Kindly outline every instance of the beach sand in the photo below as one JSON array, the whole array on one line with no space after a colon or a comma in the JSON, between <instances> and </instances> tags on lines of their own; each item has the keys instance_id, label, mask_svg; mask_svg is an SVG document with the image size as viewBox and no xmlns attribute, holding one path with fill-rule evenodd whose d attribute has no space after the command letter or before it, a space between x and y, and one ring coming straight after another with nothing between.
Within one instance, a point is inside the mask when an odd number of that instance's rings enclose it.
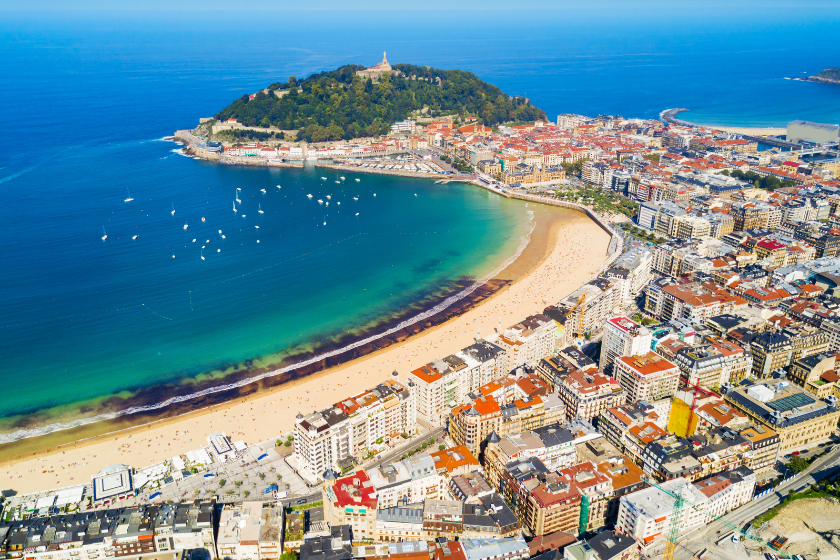
<instances>
[{"instance_id":1,"label":"beach sand","mask_svg":"<svg viewBox=\"0 0 840 560\"><path fill-rule=\"evenodd\" d=\"M273 439L292 430L296 413L307 414L360 392L390 378L393 370L399 371L401 381L405 381L408 372L435 359L458 351L473 342L479 329L483 336L491 335L500 324L505 328L555 303L585 282L605 261L610 236L584 214L535 204L535 228L522 255L497 276L514 282L465 313L398 344L307 378L293 385L286 385L210 408L74 443L3 459L0 469L0 483L4 488L24 493L89 483L92 476L108 464L123 463L139 469L206 445L209 433L224 432L234 440L243 440L251 444Z\"/></svg>"},{"instance_id":2,"label":"beach sand","mask_svg":"<svg viewBox=\"0 0 840 560\"><path fill-rule=\"evenodd\" d=\"M737 134L756 136L777 136L786 134L786 128L774 128L770 127L766 128L754 127L749 127L709 126L703 125L707 128L712 128Z\"/></svg>"}]
</instances>

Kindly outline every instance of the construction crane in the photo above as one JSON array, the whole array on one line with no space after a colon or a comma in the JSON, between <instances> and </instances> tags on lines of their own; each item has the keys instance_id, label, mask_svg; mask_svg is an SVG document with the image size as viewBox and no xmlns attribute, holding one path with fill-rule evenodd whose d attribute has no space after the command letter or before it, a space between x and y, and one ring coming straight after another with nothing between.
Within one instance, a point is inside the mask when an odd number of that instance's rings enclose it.
<instances>
[{"instance_id":1,"label":"construction crane","mask_svg":"<svg viewBox=\"0 0 840 560\"><path fill-rule=\"evenodd\" d=\"M585 304L586 298L586 294L583 294L569 311L566 315L567 320L571 317L574 312L580 305ZM578 328L578 335L583 335L584 319L584 315L583 310L579 313Z\"/></svg>"},{"instance_id":2,"label":"construction crane","mask_svg":"<svg viewBox=\"0 0 840 560\"><path fill-rule=\"evenodd\" d=\"M664 560L673 560L679 535L680 525L683 512L686 506L690 507L704 515L706 518L721 524L746 538L750 539L768 547L773 548L769 543L760 538L756 535L748 534L737 525L709 512L706 508L689 501L682 494L682 486L677 493L667 490L647 477L645 481L648 485L655 488L674 499L674 504L669 527ZM789 556L781 554L781 557L787 558Z\"/></svg>"}]
</instances>

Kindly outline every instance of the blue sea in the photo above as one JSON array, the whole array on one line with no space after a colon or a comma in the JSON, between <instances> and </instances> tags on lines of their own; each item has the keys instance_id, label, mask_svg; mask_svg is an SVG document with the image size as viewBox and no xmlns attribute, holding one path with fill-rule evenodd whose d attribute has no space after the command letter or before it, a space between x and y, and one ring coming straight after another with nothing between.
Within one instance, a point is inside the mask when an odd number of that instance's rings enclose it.
<instances>
[{"instance_id":1,"label":"blue sea","mask_svg":"<svg viewBox=\"0 0 840 560\"><path fill-rule=\"evenodd\" d=\"M472 186L440 186L426 180L346 174L310 167L303 170L227 167L187 158L163 138L217 112L234 99L292 75L300 77L346 64L375 64L387 50L389 61L467 70L513 94L525 96L554 119L558 113L605 114L652 118L671 106L691 109L681 117L704 124L779 127L794 119L840 123L840 87L792 80L840 64L837 9L813 7L788 11L770 6L721 12L587 11L274 12L269 14L201 12L4 12L0 18L0 104L4 109L0 147L0 367L6 398L0 400L0 443L48 432L80 418L119 410L130 404L151 404L227 381L234 372L271 366L289 356L326 347L390 320L403 320L493 272L503 260L515 255L532 224L525 205L500 199Z\"/></svg>"}]
</instances>

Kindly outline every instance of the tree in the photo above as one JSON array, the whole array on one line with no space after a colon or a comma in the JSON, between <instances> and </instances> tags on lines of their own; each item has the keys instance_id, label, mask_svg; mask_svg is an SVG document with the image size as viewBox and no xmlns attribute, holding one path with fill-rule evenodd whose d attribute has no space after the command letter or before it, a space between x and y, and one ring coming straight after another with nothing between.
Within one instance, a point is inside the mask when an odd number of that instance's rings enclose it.
<instances>
[{"instance_id":1,"label":"tree","mask_svg":"<svg viewBox=\"0 0 840 560\"><path fill-rule=\"evenodd\" d=\"M446 446L444 444L440 444L438 447L440 451L442 451L446 449Z\"/></svg>"},{"instance_id":2,"label":"tree","mask_svg":"<svg viewBox=\"0 0 840 560\"><path fill-rule=\"evenodd\" d=\"M292 443L289 439L282 444L286 447L290 447Z\"/></svg>"},{"instance_id":3,"label":"tree","mask_svg":"<svg viewBox=\"0 0 840 560\"><path fill-rule=\"evenodd\" d=\"M798 455L791 458L787 465L788 470L795 474L800 472L804 470L809 464L807 460Z\"/></svg>"}]
</instances>

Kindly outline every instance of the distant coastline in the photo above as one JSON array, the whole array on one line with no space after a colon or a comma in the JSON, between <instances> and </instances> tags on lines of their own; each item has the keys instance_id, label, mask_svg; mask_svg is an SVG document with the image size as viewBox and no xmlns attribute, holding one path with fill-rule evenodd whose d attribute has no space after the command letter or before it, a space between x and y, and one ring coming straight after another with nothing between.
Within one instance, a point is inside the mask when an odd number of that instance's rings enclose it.
<instances>
[{"instance_id":1,"label":"distant coastline","mask_svg":"<svg viewBox=\"0 0 840 560\"><path fill-rule=\"evenodd\" d=\"M840 85L840 67L835 67L833 68L826 68L816 75L805 78L804 81Z\"/></svg>"},{"instance_id":2,"label":"distant coastline","mask_svg":"<svg viewBox=\"0 0 840 560\"><path fill-rule=\"evenodd\" d=\"M778 136L786 134L786 128L780 127L743 127L723 125L708 125L698 124L675 117L680 113L689 112L690 110L686 108L673 108L664 110L660 114L660 118L666 123L680 126L705 128L724 131L742 135L759 137L766 136Z\"/></svg>"}]
</instances>

